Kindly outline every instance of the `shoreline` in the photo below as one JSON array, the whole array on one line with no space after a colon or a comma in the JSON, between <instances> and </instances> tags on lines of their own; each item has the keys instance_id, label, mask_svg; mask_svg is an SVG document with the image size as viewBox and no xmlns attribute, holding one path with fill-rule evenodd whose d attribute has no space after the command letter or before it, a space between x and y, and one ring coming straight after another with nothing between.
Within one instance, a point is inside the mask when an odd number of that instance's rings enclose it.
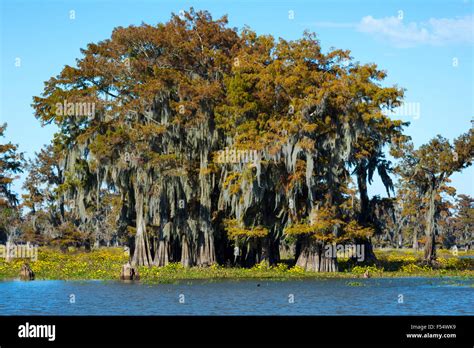
<instances>
[{"instance_id":1,"label":"shoreline","mask_svg":"<svg viewBox=\"0 0 474 348\"><path fill-rule=\"evenodd\" d=\"M263 263L257 264L251 268L228 267L217 265L213 265L207 268L192 267L187 269L179 263L171 263L163 267L138 267L141 283L172 283L178 281L205 280L274 280L278 281L324 279L346 279L350 280L365 279L363 275L367 270L371 278L407 278L420 277L431 278L458 277L474 279L474 260L471 256L472 251L456 257L445 252L440 252L437 267L433 268L424 265L417 252L410 250L386 250L380 249L375 251L379 260L378 265L368 266L356 266L349 264L348 260L339 260L339 272L330 273L324 272L318 273L306 271L296 266L292 266L292 260L285 260L275 266L270 267ZM102 248L88 252L82 251L61 252L47 247L41 247L38 254L38 260L29 262L37 280L119 280L121 267L128 261L128 257L121 248ZM25 259L15 259L8 262L0 258L0 281L14 280L19 277L19 271Z\"/></svg>"},{"instance_id":2,"label":"shoreline","mask_svg":"<svg viewBox=\"0 0 474 348\"><path fill-rule=\"evenodd\" d=\"M162 284L180 284L195 281L201 281L207 283L221 282L260 281L281 282L298 281L331 280L335 279L348 281L347 286L366 286L362 283L368 278L359 277L351 273L344 273L334 275L322 274L318 274L299 277L266 276L267 277L258 276L236 277L197 277L193 278L187 277L164 277L157 279L144 279L127 281L116 278L98 278L94 279L88 278L36 278L33 282L55 281L74 282L117 282L133 284L153 285ZM474 271L467 274L463 273L444 273L446 274L430 273L402 274L398 272L387 274L374 276L368 279L408 279L413 278L436 279L470 280L474 280ZM24 281L17 277L13 278L0 278L0 282ZM453 283L452 285L460 286L460 284ZM473 283L470 287L474 287Z\"/></svg>"}]
</instances>

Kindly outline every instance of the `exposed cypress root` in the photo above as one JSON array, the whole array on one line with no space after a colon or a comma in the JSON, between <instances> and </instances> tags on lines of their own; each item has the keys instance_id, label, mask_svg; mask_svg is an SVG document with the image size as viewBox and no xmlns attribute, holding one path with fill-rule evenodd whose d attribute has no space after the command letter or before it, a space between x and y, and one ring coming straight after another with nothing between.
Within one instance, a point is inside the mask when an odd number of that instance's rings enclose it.
<instances>
[{"instance_id":1,"label":"exposed cypress root","mask_svg":"<svg viewBox=\"0 0 474 348\"><path fill-rule=\"evenodd\" d=\"M307 241L303 243L301 251L297 260L296 265L302 268L307 271L320 272L337 272L338 270L337 257L329 257L325 255L323 246L321 243L314 241Z\"/></svg>"},{"instance_id":2,"label":"exposed cypress root","mask_svg":"<svg viewBox=\"0 0 474 348\"><path fill-rule=\"evenodd\" d=\"M34 280L35 276L35 275L28 263L24 263L21 268L20 273L20 279L23 280Z\"/></svg>"},{"instance_id":3,"label":"exposed cypress root","mask_svg":"<svg viewBox=\"0 0 474 348\"><path fill-rule=\"evenodd\" d=\"M320 261L319 272L338 272L338 267L337 258L333 257L326 257L324 253L324 252L320 254Z\"/></svg>"},{"instance_id":4,"label":"exposed cypress root","mask_svg":"<svg viewBox=\"0 0 474 348\"><path fill-rule=\"evenodd\" d=\"M158 241L155 255L153 263L153 265L160 267L165 266L169 263L169 242L163 239Z\"/></svg>"},{"instance_id":5,"label":"exposed cypress root","mask_svg":"<svg viewBox=\"0 0 474 348\"><path fill-rule=\"evenodd\" d=\"M181 262L184 267L191 267L195 265L194 256L191 240L190 242L187 237L185 235L182 237L181 256Z\"/></svg>"},{"instance_id":6,"label":"exposed cypress root","mask_svg":"<svg viewBox=\"0 0 474 348\"><path fill-rule=\"evenodd\" d=\"M123 265L121 271L120 279L123 280L139 280L140 278L138 271L138 270L129 263Z\"/></svg>"},{"instance_id":7,"label":"exposed cypress root","mask_svg":"<svg viewBox=\"0 0 474 348\"><path fill-rule=\"evenodd\" d=\"M431 264L435 263L436 257L435 241L435 237L433 233L432 235L426 237L426 243L424 249L424 260L427 264Z\"/></svg>"},{"instance_id":8,"label":"exposed cypress root","mask_svg":"<svg viewBox=\"0 0 474 348\"><path fill-rule=\"evenodd\" d=\"M214 239L212 233L205 231L207 232L200 232L199 235L198 244L197 257L196 262L197 266L206 267L216 263L216 259L214 243Z\"/></svg>"},{"instance_id":9,"label":"exposed cypress root","mask_svg":"<svg viewBox=\"0 0 474 348\"><path fill-rule=\"evenodd\" d=\"M135 248L132 260L132 266L151 266L152 263L152 259L148 241L145 235L145 231L141 229L141 233L137 231L137 234L135 240Z\"/></svg>"},{"instance_id":10,"label":"exposed cypress root","mask_svg":"<svg viewBox=\"0 0 474 348\"><path fill-rule=\"evenodd\" d=\"M135 248L132 260L132 266L151 266L152 260L150 248L150 244L147 236L145 223L144 219L143 204L143 195L136 195L136 202L137 224L135 240Z\"/></svg>"}]
</instances>

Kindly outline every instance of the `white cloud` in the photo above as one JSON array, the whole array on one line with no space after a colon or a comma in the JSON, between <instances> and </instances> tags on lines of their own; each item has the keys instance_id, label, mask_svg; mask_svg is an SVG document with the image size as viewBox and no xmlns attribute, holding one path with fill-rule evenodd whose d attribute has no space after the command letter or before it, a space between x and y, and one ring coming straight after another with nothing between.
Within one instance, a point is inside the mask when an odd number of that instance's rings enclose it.
<instances>
[{"instance_id":1,"label":"white cloud","mask_svg":"<svg viewBox=\"0 0 474 348\"><path fill-rule=\"evenodd\" d=\"M452 18L432 18L425 22L418 23L414 22L406 23L397 17L388 17L377 19L370 16L363 17L361 21L355 26L358 31L370 34L382 40L386 40L399 47L410 47L420 45L443 45L455 43L461 43L474 44L474 15L469 15L464 17Z\"/></svg>"}]
</instances>

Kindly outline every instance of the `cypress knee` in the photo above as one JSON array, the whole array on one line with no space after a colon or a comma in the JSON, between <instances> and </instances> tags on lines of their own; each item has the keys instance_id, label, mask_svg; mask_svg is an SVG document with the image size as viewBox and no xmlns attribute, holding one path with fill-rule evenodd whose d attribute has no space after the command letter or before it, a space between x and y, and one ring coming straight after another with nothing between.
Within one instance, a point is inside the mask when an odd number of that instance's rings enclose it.
<instances>
[{"instance_id":1,"label":"cypress knee","mask_svg":"<svg viewBox=\"0 0 474 348\"><path fill-rule=\"evenodd\" d=\"M128 263L122 266L120 278L122 280L139 280L139 273L137 268L132 267L132 266L128 261Z\"/></svg>"},{"instance_id":2,"label":"cypress knee","mask_svg":"<svg viewBox=\"0 0 474 348\"><path fill-rule=\"evenodd\" d=\"M34 273L29 265L30 264L24 263L21 268L20 273L20 279L23 280L34 280L35 276Z\"/></svg>"}]
</instances>

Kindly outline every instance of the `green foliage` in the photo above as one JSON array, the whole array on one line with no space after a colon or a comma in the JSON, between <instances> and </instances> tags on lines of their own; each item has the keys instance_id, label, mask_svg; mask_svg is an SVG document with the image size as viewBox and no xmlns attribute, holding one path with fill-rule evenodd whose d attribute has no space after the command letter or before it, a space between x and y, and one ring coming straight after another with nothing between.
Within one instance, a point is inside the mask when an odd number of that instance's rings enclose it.
<instances>
[{"instance_id":1,"label":"green foliage","mask_svg":"<svg viewBox=\"0 0 474 348\"><path fill-rule=\"evenodd\" d=\"M19 203L16 194L11 191L11 184L15 178L16 174L23 172L24 161L23 154L18 152L18 146L11 143L1 143L0 144L0 208L4 207L15 206ZM0 126L0 139L4 137L4 133L7 127L6 123Z\"/></svg>"},{"instance_id":2,"label":"green foliage","mask_svg":"<svg viewBox=\"0 0 474 348\"><path fill-rule=\"evenodd\" d=\"M238 222L235 220L225 220L225 223L228 236L229 239L240 238L262 238L268 235L269 232L267 228L260 226L256 226L252 228L246 228L240 227Z\"/></svg>"},{"instance_id":3,"label":"green foliage","mask_svg":"<svg viewBox=\"0 0 474 348\"><path fill-rule=\"evenodd\" d=\"M375 276L379 275L384 272L384 269L382 268L378 268L375 266L356 266L352 268L351 272L356 275L362 275L368 271L370 275L371 276Z\"/></svg>"}]
</instances>

